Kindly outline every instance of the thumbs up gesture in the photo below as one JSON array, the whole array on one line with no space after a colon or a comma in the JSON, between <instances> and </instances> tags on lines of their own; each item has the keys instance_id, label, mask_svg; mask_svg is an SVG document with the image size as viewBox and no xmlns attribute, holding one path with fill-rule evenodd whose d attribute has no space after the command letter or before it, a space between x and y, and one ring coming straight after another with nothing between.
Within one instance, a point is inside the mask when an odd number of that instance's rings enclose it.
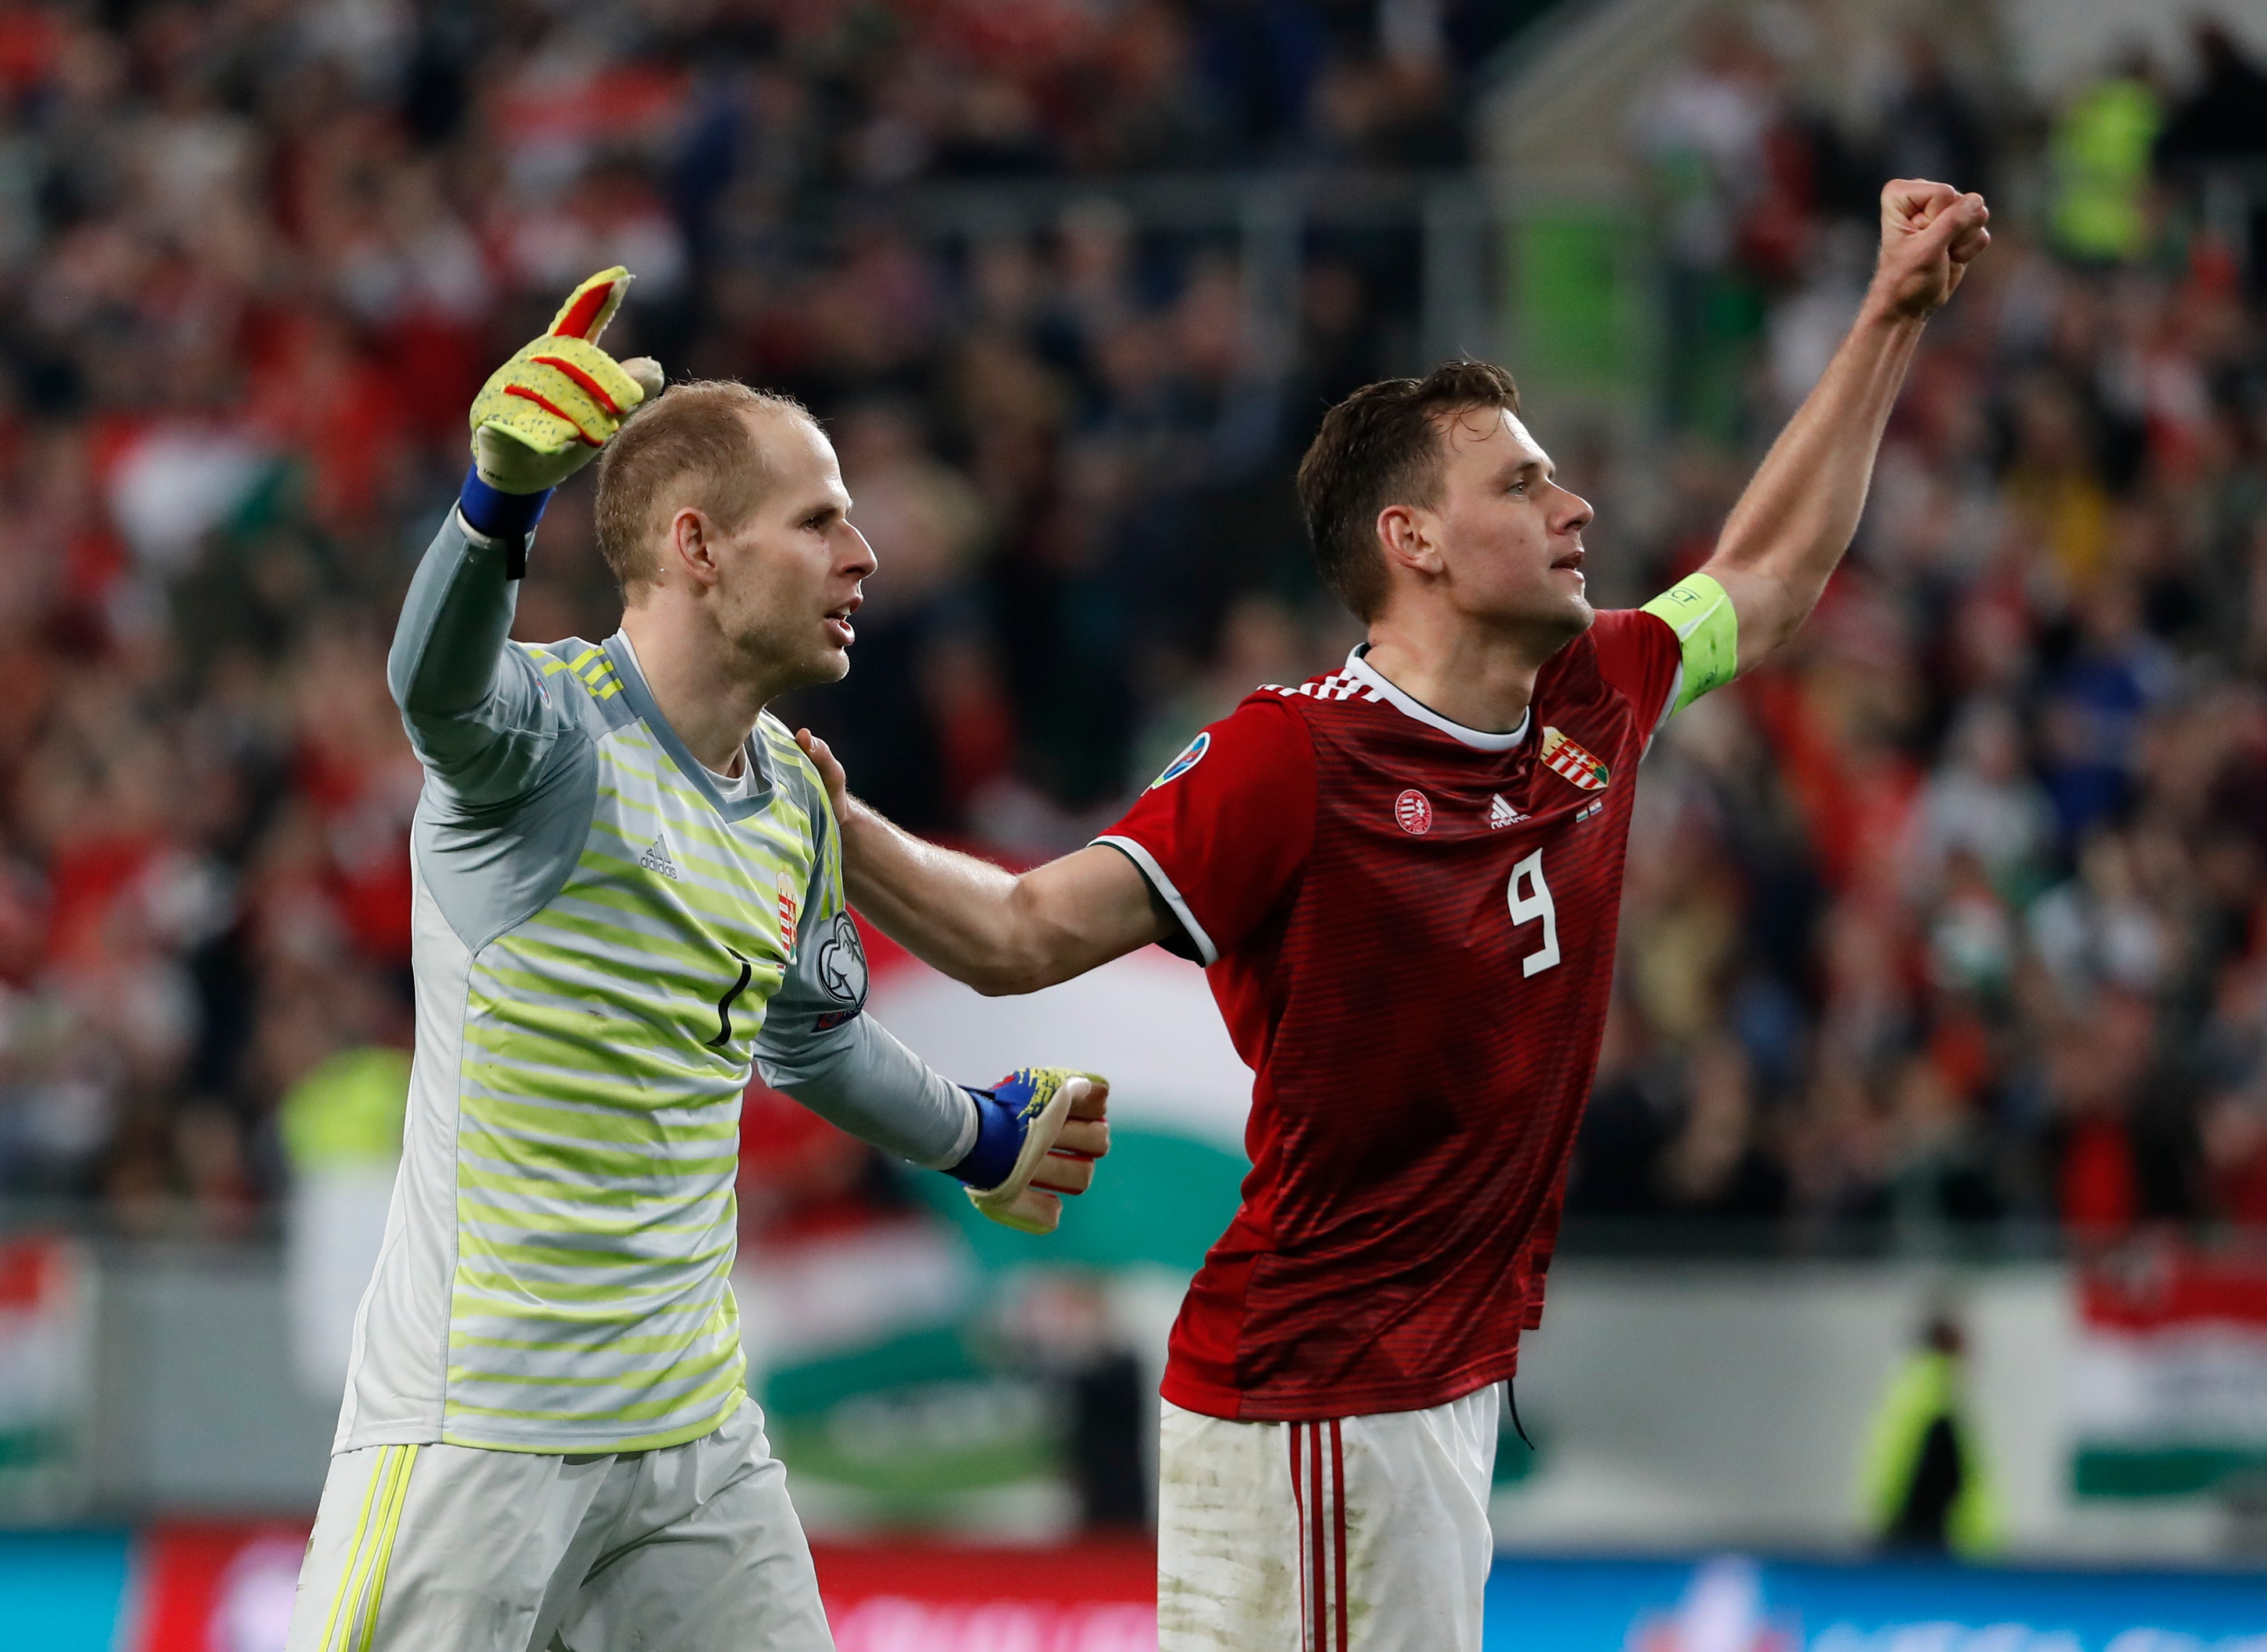
<instances>
[{"instance_id":1,"label":"thumbs up gesture","mask_svg":"<svg viewBox=\"0 0 2267 1652\"><path fill-rule=\"evenodd\" d=\"M555 486L593 458L631 412L661 391L664 378L658 362L644 356L618 363L597 342L622 303L633 278L625 267L616 267L589 277L569 297L545 333L519 350L490 376L473 403L470 417L474 468L481 481L503 494L539 494Z\"/></svg>"}]
</instances>

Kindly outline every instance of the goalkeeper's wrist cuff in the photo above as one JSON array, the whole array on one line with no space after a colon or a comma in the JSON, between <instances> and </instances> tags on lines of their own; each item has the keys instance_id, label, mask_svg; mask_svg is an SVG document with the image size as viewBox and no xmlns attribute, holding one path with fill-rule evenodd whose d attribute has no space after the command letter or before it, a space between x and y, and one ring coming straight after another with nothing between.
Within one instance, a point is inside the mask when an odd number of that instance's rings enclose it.
<instances>
[{"instance_id":1,"label":"goalkeeper's wrist cuff","mask_svg":"<svg viewBox=\"0 0 2267 1652\"><path fill-rule=\"evenodd\" d=\"M978 1190L998 1188L1015 1172L1028 1128L1022 1106L999 1099L991 1092L962 1086L975 1106L977 1115L976 1142L965 1157L946 1168L945 1173Z\"/></svg>"},{"instance_id":2,"label":"goalkeeper's wrist cuff","mask_svg":"<svg viewBox=\"0 0 2267 1652\"><path fill-rule=\"evenodd\" d=\"M505 493L482 481L475 465L467 471L458 505L467 523L479 534L494 538L522 538L533 531L554 490L521 494Z\"/></svg>"}]
</instances>

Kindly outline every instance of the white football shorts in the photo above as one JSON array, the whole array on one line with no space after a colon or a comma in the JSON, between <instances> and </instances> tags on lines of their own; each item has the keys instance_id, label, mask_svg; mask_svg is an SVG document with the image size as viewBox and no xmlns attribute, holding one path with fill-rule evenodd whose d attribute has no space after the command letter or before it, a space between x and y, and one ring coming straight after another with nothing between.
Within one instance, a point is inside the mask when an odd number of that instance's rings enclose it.
<instances>
[{"instance_id":1,"label":"white football shorts","mask_svg":"<svg viewBox=\"0 0 2267 1652\"><path fill-rule=\"evenodd\" d=\"M371 1446L333 1457L295 1598L287 1652L833 1652L809 1548L787 1494L784 1468L769 1452L759 1407L747 1401L716 1431L683 1445L637 1452L559 1456L438 1444Z\"/></svg>"},{"instance_id":2,"label":"white football shorts","mask_svg":"<svg viewBox=\"0 0 2267 1652\"><path fill-rule=\"evenodd\" d=\"M1477 1652L1481 1644L1483 1595L1494 1547L1486 1513L1499 1430L1499 1393L1494 1385L1431 1409L1300 1422L1231 1422L1163 1404L1160 1433L1159 1524L1159 1652Z\"/></svg>"}]
</instances>

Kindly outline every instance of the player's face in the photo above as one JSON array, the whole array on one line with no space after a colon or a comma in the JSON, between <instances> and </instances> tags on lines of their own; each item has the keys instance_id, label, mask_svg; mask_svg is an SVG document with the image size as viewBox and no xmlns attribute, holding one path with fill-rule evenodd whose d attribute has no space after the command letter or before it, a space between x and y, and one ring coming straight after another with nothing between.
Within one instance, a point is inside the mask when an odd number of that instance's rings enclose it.
<instances>
[{"instance_id":1,"label":"player's face","mask_svg":"<svg viewBox=\"0 0 2267 1652\"><path fill-rule=\"evenodd\" d=\"M1596 617L1587 599L1582 531L1595 515L1588 502L1554 482L1552 463L1520 420L1505 409L1471 409L1446 428L1441 492L1436 511L1444 591L1459 610L1478 620L1578 636Z\"/></svg>"},{"instance_id":2,"label":"player's face","mask_svg":"<svg viewBox=\"0 0 2267 1652\"><path fill-rule=\"evenodd\" d=\"M762 503L720 549L720 618L730 640L762 674L792 686L838 681L847 673L855 611L862 602L862 582L877 566L872 550L847 518L851 503L830 441L808 420L784 414L763 417L758 434L771 475Z\"/></svg>"}]
</instances>

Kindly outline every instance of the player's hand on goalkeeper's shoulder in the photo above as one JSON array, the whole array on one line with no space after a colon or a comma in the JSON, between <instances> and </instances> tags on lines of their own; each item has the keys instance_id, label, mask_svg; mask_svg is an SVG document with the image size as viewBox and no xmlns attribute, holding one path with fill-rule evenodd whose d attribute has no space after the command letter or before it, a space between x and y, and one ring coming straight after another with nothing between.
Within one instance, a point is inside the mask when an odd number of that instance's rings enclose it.
<instances>
[{"instance_id":1,"label":"player's hand on goalkeeper's shoulder","mask_svg":"<svg viewBox=\"0 0 2267 1652\"><path fill-rule=\"evenodd\" d=\"M806 727L798 727L793 735L798 746L810 759L818 774L839 821L846 816L848 803L846 771L827 743Z\"/></svg>"},{"instance_id":2,"label":"player's hand on goalkeeper's shoulder","mask_svg":"<svg viewBox=\"0 0 2267 1652\"><path fill-rule=\"evenodd\" d=\"M473 402L470 415L473 472L466 481L464 498L468 521L490 531L526 531L547 493L593 459L632 412L661 392L664 382L660 364L648 356L619 362L599 347L599 339L618 311L635 277L617 266L589 277L566 299L546 333L522 347L492 374Z\"/></svg>"},{"instance_id":3,"label":"player's hand on goalkeeper's shoulder","mask_svg":"<svg viewBox=\"0 0 2267 1652\"><path fill-rule=\"evenodd\" d=\"M1108 1080L1101 1076L1062 1068L1021 1068L988 1089L968 1091L978 1109L978 1138L968 1155L947 1172L965 1183L972 1203L989 1219L1021 1232L1036 1234L1053 1232L1061 1219L1061 1196L1082 1194L1092 1183L1096 1161L1109 1152Z\"/></svg>"}]
</instances>

